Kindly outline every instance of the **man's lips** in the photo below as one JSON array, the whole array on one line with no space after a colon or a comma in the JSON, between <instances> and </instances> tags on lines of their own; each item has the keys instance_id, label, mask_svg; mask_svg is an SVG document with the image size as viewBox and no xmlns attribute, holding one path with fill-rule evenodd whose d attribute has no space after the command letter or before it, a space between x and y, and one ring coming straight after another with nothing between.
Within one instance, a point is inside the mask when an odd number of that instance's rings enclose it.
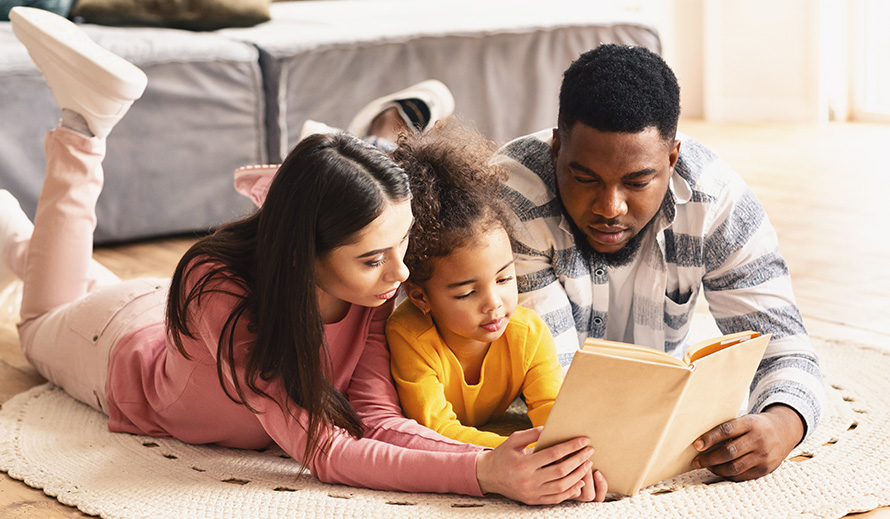
<instances>
[{"instance_id":1,"label":"man's lips","mask_svg":"<svg viewBox=\"0 0 890 519\"><path fill-rule=\"evenodd\" d=\"M506 317L501 317L480 325L482 328L489 332L496 332L500 330L506 323Z\"/></svg>"},{"instance_id":2,"label":"man's lips","mask_svg":"<svg viewBox=\"0 0 890 519\"><path fill-rule=\"evenodd\" d=\"M588 226L588 232L594 240L604 244L617 244L624 240L627 234L628 230L622 227L602 226L592 227L594 226Z\"/></svg>"}]
</instances>

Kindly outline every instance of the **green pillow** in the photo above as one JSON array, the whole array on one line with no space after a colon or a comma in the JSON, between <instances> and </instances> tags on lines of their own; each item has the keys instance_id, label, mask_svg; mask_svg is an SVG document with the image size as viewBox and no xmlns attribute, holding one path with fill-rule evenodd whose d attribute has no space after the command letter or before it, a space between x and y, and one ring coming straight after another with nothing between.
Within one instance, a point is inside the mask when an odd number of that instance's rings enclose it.
<instances>
[{"instance_id":1,"label":"green pillow","mask_svg":"<svg viewBox=\"0 0 890 519\"><path fill-rule=\"evenodd\" d=\"M69 14L71 18L82 18L84 22L115 26L136 26L167 27L200 31L221 29L227 27L247 27L270 20L269 4L271 0L78 0Z\"/></svg>"},{"instance_id":2,"label":"green pillow","mask_svg":"<svg viewBox=\"0 0 890 519\"><path fill-rule=\"evenodd\" d=\"M67 18L70 11L74 0L0 0L0 21L9 21L9 13L12 8L18 6L37 8L49 11Z\"/></svg>"}]
</instances>

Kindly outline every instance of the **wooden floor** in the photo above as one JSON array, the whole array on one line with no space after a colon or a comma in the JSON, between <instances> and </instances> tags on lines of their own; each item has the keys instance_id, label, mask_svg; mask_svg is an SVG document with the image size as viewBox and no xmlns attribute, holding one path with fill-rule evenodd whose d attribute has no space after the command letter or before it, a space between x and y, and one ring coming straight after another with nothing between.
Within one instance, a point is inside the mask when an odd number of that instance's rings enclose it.
<instances>
[{"instance_id":1,"label":"wooden floor","mask_svg":"<svg viewBox=\"0 0 890 519\"><path fill-rule=\"evenodd\" d=\"M890 235L887 209L890 183L887 158L890 147L890 126L855 124L832 124L821 126L770 124L732 125L683 120L679 129L711 147L745 178L762 201L780 237L781 249L789 263L797 299L811 334L819 337L851 338L879 347L890 347ZM192 241L183 238L97 249L95 257L124 278L169 275L179 256ZM65 518L86 516L5 475L0 476L0 517L9 519L30 517ZM22 391L44 382L21 356L9 313L0 307L0 403ZM890 518L890 509L884 508L857 517Z\"/></svg>"}]
</instances>

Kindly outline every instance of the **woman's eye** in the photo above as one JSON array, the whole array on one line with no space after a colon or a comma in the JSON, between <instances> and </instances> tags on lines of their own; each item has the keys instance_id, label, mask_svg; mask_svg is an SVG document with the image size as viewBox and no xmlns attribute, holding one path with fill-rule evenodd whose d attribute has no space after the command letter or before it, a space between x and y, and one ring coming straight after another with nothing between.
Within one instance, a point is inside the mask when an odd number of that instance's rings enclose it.
<instances>
[{"instance_id":1,"label":"woman's eye","mask_svg":"<svg viewBox=\"0 0 890 519\"><path fill-rule=\"evenodd\" d=\"M385 262L385 258L380 258L378 259L377 259L366 262L366 264L370 267L374 268L382 266Z\"/></svg>"},{"instance_id":2,"label":"woman's eye","mask_svg":"<svg viewBox=\"0 0 890 519\"><path fill-rule=\"evenodd\" d=\"M501 278L497 280L497 283L500 284L505 284L511 282L514 278L513 276L509 276L507 277Z\"/></svg>"},{"instance_id":3,"label":"woman's eye","mask_svg":"<svg viewBox=\"0 0 890 519\"><path fill-rule=\"evenodd\" d=\"M646 187L649 183L648 181L646 182L638 182L626 184L630 187L633 188L638 189Z\"/></svg>"},{"instance_id":4,"label":"woman's eye","mask_svg":"<svg viewBox=\"0 0 890 519\"><path fill-rule=\"evenodd\" d=\"M455 296L455 299L461 300L469 298L473 293L472 291L465 294Z\"/></svg>"}]
</instances>

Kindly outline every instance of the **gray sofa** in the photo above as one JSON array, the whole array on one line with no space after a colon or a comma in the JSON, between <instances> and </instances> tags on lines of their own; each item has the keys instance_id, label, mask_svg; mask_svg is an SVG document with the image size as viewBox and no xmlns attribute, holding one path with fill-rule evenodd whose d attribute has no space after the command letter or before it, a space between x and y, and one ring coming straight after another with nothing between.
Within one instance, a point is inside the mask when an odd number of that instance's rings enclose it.
<instances>
[{"instance_id":1,"label":"gray sofa","mask_svg":"<svg viewBox=\"0 0 890 519\"><path fill-rule=\"evenodd\" d=\"M143 68L150 79L145 93L110 135L105 163L106 185L99 202L96 242L105 243L208 230L251 209L251 203L232 190L232 171L241 165L280 161L294 144L305 119L313 119L344 128L354 113L369 100L428 78L440 79L453 90L458 114L495 140L504 141L554 124L561 71L580 53L604 41L640 45L661 52L655 29L625 13L604 12L596 3L573 0L536 1L526 0L461 0L447 4L393 0L326 0L273 3L271 21L251 28L198 33L171 29L122 28L82 25L95 41ZM0 23L0 187L12 191L30 215L34 213L44 170L43 136L59 117L50 92L7 23Z\"/></svg>"}]
</instances>

